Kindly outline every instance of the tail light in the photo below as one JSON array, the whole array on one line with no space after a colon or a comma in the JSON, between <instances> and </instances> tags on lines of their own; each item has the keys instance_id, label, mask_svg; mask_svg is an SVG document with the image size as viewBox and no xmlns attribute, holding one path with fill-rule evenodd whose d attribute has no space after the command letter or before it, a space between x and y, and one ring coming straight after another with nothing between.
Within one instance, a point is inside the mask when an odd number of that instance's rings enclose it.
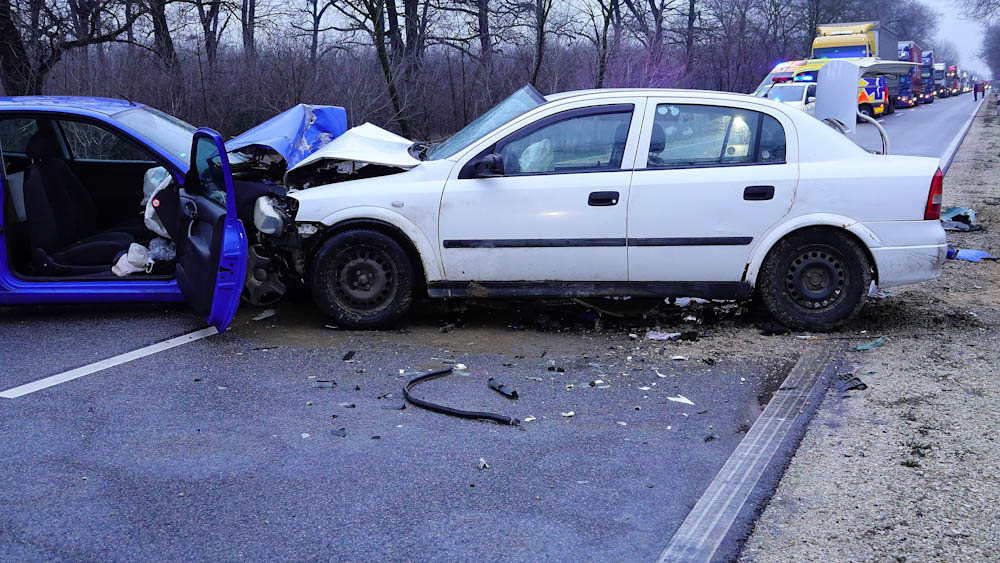
<instances>
[{"instance_id":1,"label":"tail light","mask_svg":"<svg viewBox=\"0 0 1000 563\"><path fill-rule=\"evenodd\" d=\"M936 220L940 219L941 206L943 193L943 174L939 167L936 172L931 183L925 210L924 220Z\"/></svg>"}]
</instances>

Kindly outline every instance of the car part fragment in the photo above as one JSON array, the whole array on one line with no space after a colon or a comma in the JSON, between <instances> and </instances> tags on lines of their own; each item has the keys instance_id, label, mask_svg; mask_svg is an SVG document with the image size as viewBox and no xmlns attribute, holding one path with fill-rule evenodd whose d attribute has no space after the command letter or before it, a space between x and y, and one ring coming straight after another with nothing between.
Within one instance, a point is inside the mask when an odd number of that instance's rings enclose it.
<instances>
[{"instance_id":1,"label":"car part fragment","mask_svg":"<svg viewBox=\"0 0 1000 563\"><path fill-rule=\"evenodd\" d=\"M450 366L424 373L410 380L403 388L403 393L405 400L416 406L439 413L464 418L489 420L503 424L514 426L520 424L516 418L487 412L467 411L437 404L414 397L410 394L410 390L419 383L446 376L454 370Z\"/></svg>"}]
</instances>

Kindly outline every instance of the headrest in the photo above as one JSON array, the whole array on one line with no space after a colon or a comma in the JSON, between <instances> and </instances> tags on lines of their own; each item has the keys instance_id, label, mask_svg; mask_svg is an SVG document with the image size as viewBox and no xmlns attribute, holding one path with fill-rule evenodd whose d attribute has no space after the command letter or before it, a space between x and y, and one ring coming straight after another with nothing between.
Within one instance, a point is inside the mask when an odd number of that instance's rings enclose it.
<instances>
[{"instance_id":1,"label":"headrest","mask_svg":"<svg viewBox=\"0 0 1000 563\"><path fill-rule=\"evenodd\" d=\"M652 127L649 151L651 153L660 153L665 149L666 137L664 128L661 125L654 123Z\"/></svg>"},{"instance_id":2,"label":"headrest","mask_svg":"<svg viewBox=\"0 0 1000 563\"><path fill-rule=\"evenodd\" d=\"M26 149L26 155L34 161L39 161L51 157L61 157L62 153L61 148L54 136L46 132L39 131L32 136L29 140Z\"/></svg>"}]
</instances>

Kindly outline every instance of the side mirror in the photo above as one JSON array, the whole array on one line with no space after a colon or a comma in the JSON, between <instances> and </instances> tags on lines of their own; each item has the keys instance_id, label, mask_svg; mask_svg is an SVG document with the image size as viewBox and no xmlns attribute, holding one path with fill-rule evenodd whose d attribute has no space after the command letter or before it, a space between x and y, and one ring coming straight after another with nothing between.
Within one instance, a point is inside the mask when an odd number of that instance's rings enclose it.
<instances>
[{"instance_id":1,"label":"side mirror","mask_svg":"<svg viewBox=\"0 0 1000 563\"><path fill-rule=\"evenodd\" d=\"M504 175L504 160L502 156L496 153L492 153L484 156L474 162L474 176L477 178L499 177Z\"/></svg>"},{"instance_id":2,"label":"side mirror","mask_svg":"<svg viewBox=\"0 0 1000 563\"><path fill-rule=\"evenodd\" d=\"M815 101L815 96L809 95L805 97L805 104L807 104L811 103Z\"/></svg>"}]
</instances>

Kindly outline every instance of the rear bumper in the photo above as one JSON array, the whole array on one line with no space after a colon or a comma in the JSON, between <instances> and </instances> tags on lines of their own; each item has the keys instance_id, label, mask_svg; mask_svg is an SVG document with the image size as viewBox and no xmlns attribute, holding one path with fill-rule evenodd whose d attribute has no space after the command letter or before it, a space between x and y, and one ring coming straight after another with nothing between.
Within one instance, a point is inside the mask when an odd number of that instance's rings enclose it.
<instances>
[{"instance_id":1,"label":"rear bumper","mask_svg":"<svg viewBox=\"0 0 1000 563\"><path fill-rule=\"evenodd\" d=\"M947 244L935 244L931 245L883 247L870 249L875 260L878 276L878 286L884 288L932 280L939 278L941 274L947 251Z\"/></svg>"}]
</instances>

